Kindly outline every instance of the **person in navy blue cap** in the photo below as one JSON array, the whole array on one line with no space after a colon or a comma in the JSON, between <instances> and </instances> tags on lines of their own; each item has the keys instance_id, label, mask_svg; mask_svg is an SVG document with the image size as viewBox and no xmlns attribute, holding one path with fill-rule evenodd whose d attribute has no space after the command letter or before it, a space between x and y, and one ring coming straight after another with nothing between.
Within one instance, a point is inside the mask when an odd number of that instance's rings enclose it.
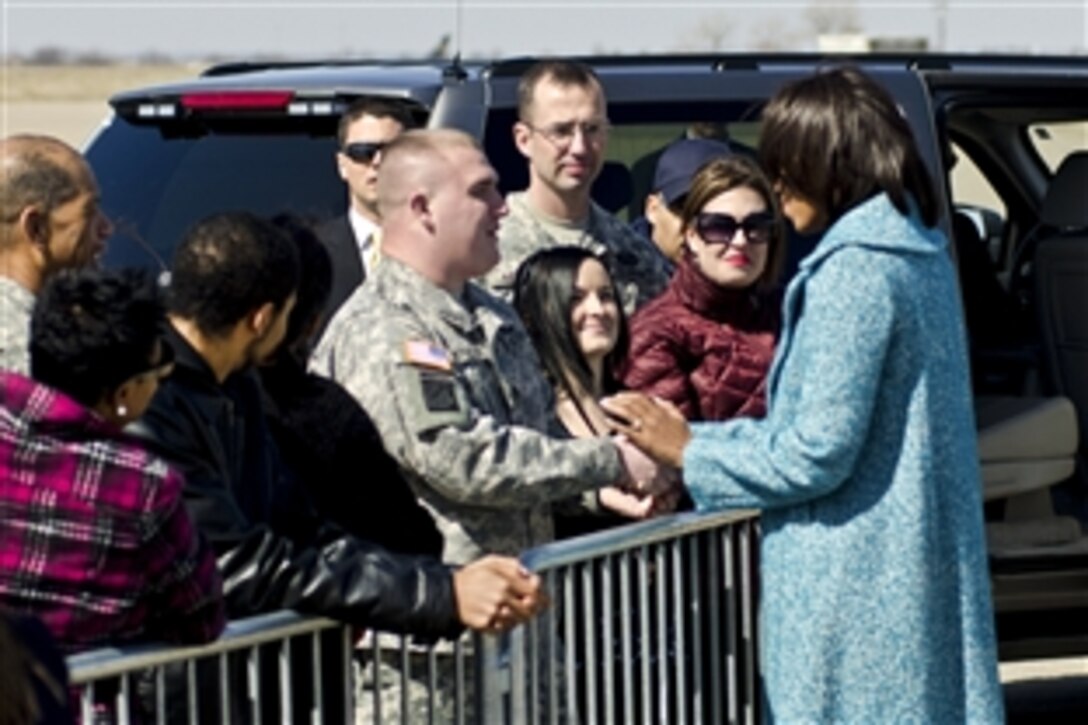
<instances>
[{"instance_id":1,"label":"person in navy blue cap","mask_svg":"<svg viewBox=\"0 0 1088 725\"><path fill-rule=\"evenodd\" d=\"M634 228L652 240L671 265L675 265L682 253L683 243L680 212L692 180L699 168L712 159L733 154L733 150L727 142L701 138L684 138L675 141L665 148L658 159L650 192L645 199L644 216L631 223Z\"/></svg>"}]
</instances>

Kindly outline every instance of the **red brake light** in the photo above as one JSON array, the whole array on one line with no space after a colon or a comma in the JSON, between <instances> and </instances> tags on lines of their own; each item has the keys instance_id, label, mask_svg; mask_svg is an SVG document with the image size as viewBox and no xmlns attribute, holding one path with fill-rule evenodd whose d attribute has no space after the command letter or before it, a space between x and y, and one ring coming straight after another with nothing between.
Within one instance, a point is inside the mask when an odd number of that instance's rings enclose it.
<instances>
[{"instance_id":1,"label":"red brake light","mask_svg":"<svg viewBox=\"0 0 1088 725\"><path fill-rule=\"evenodd\" d=\"M241 109L248 110L271 109L282 109L287 107L293 97L293 93L288 91L261 91L257 92L242 91L238 92L214 92L192 93L182 95L181 102L182 107L194 110L222 110Z\"/></svg>"}]
</instances>

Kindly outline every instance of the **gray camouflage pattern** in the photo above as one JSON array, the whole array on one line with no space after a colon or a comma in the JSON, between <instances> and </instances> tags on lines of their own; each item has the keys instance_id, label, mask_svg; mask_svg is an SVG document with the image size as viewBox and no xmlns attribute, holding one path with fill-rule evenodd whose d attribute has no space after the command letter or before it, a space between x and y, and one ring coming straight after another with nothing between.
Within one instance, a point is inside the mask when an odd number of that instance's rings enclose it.
<instances>
[{"instance_id":1,"label":"gray camouflage pattern","mask_svg":"<svg viewBox=\"0 0 1088 725\"><path fill-rule=\"evenodd\" d=\"M443 641L432 647L403 642L399 636L369 632L367 646L359 646L353 659L353 676L355 687L355 725L368 725L375 723L476 723L476 665L471 635L465 634L460 639L460 661L451 643Z\"/></svg>"},{"instance_id":2,"label":"gray camouflage pattern","mask_svg":"<svg viewBox=\"0 0 1088 725\"><path fill-rule=\"evenodd\" d=\"M374 420L387 451L398 461L421 504L432 514L444 539L443 560L460 565L488 553L514 555L552 539L551 502L617 482L624 470L615 446L607 439L571 439L549 434L556 430L552 392L542 374L532 344L512 308L470 283L459 300L400 262L387 258L335 315L312 358L312 370L338 382L356 397ZM408 341L427 342L448 353L449 369L421 364L406 351Z\"/></svg>"},{"instance_id":3,"label":"gray camouflage pattern","mask_svg":"<svg viewBox=\"0 0 1088 725\"><path fill-rule=\"evenodd\" d=\"M558 239L535 217L522 192L507 195L509 213L502 221L499 234L500 263L482 279L482 284L507 302L512 299L514 281L518 265L533 253L542 249L560 246L577 246L589 249L605 260L619 291L627 315L664 291L670 276L668 268L661 254L651 243L614 216L591 201L590 219L586 229L566 239Z\"/></svg>"},{"instance_id":4,"label":"gray camouflage pattern","mask_svg":"<svg viewBox=\"0 0 1088 725\"><path fill-rule=\"evenodd\" d=\"M0 276L0 369L10 370L25 375L29 375L29 326L35 298L29 291L10 278Z\"/></svg>"}]
</instances>

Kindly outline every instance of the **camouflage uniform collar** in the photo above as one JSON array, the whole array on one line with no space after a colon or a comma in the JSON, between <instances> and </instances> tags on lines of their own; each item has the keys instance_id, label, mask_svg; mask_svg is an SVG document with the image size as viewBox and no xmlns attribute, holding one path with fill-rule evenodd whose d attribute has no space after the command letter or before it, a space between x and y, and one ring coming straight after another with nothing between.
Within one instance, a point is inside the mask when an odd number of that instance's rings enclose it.
<instances>
[{"instance_id":1,"label":"camouflage uniform collar","mask_svg":"<svg viewBox=\"0 0 1088 725\"><path fill-rule=\"evenodd\" d=\"M475 312L481 305L479 297L483 294L473 283L467 282L461 296L456 296L425 278L409 266L396 259L385 258L375 272L373 282L379 287L383 296L406 308L417 310L427 310L429 315L434 315L461 332L469 332L479 325Z\"/></svg>"},{"instance_id":2,"label":"camouflage uniform collar","mask_svg":"<svg viewBox=\"0 0 1088 725\"><path fill-rule=\"evenodd\" d=\"M13 279L0 275L0 367L28 374L30 365L29 360L29 329L35 298L33 294Z\"/></svg>"},{"instance_id":3,"label":"camouflage uniform collar","mask_svg":"<svg viewBox=\"0 0 1088 725\"><path fill-rule=\"evenodd\" d=\"M32 312L35 301L35 295L13 279L0 274L0 298L6 306L6 312L17 312L21 314L28 314Z\"/></svg>"},{"instance_id":4,"label":"camouflage uniform collar","mask_svg":"<svg viewBox=\"0 0 1088 725\"><path fill-rule=\"evenodd\" d=\"M613 217L591 199L589 203L589 212L587 217L579 223L553 218L535 209L529 202L525 191L508 195L508 203L514 213L528 224L537 236L554 237L547 228L548 224L582 231L582 245L599 253L606 248L600 241L607 238L606 230Z\"/></svg>"},{"instance_id":5,"label":"camouflage uniform collar","mask_svg":"<svg viewBox=\"0 0 1088 725\"><path fill-rule=\"evenodd\" d=\"M571 220L553 216L538 209L531 204L527 191L511 193L508 198L508 203L523 215L529 217L536 222L576 230L588 231L591 224L593 215L591 207L585 217L577 220Z\"/></svg>"}]
</instances>

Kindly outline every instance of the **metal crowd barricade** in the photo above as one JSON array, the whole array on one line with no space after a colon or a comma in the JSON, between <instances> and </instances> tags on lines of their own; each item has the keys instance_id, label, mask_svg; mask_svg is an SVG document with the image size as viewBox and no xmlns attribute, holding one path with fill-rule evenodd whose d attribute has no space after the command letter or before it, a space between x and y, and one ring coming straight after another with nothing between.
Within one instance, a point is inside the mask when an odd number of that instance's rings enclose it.
<instances>
[{"instance_id":1,"label":"metal crowd barricade","mask_svg":"<svg viewBox=\"0 0 1088 725\"><path fill-rule=\"evenodd\" d=\"M755 723L759 717L758 665L756 655L756 583L757 518L746 513L680 514L541 546L522 555L524 564L544 577L553 605L537 619L503 637L465 635L460 641L419 644L401 636L370 633L356 649L351 628L330 620L284 611L233 621L217 641L196 648L149 644L96 650L67 658L81 723L263 723L267 722L426 723Z\"/></svg>"},{"instance_id":2,"label":"metal crowd barricade","mask_svg":"<svg viewBox=\"0 0 1088 725\"><path fill-rule=\"evenodd\" d=\"M67 657L72 686L78 693L79 720L83 723L252 722L291 721L302 707L314 722L328 722L328 712L351 713L350 627L319 617L306 617L288 610L232 621L218 640L202 646L170 646L150 643L116 648L103 648ZM331 647L337 652L337 669L328 672L327 650ZM330 691L337 692L337 702L329 701Z\"/></svg>"},{"instance_id":3,"label":"metal crowd barricade","mask_svg":"<svg viewBox=\"0 0 1088 725\"><path fill-rule=\"evenodd\" d=\"M758 521L753 511L709 514L679 514L542 546L521 556L527 567L543 576L554 605L538 619L513 631L504 642L489 637L483 641L483 722L530 723L756 723L759 718L760 697L756 643Z\"/></svg>"},{"instance_id":4,"label":"metal crowd barricade","mask_svg":"<svg viewBox=\"0 0 1088 725\"><path fill-rule=\"evenodd\" d=\"M458 723L475 722L475 680L479 675L471 665L472 638L467 635L459 641L420 645L401 635L369 632L357 646L350 626L285 610L230 622L220 639L202 646L183 647L149 643L118 648L104 648L70 656L67 660L73 689L77 692L80 723L279 723Z\"/></svg>"}]
</instances>

